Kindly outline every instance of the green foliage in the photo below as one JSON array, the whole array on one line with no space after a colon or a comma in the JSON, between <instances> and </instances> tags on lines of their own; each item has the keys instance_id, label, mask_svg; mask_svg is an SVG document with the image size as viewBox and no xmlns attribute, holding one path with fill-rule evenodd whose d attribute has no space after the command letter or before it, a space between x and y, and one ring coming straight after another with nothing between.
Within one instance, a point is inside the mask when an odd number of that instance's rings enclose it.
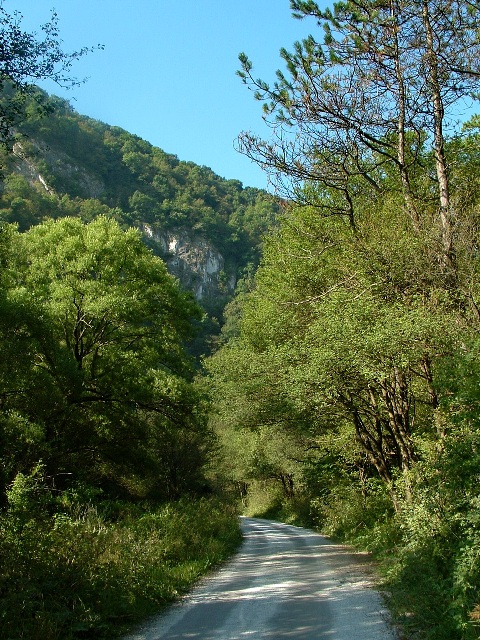
<instances>
[{"instance_id":1,"label":"green foliage","mask_svg":"<svg viewBox=\"0 0 480 640\"><path fill-rule=\"evenodd\" d=\"M40 463L34 467L30 474L26 475L20 472L15 477L7 491L6 496L9 512L19 519L27 519L33 516L45 501L46 496L43 465Z\"/></svg>"},{"instance_id":2,"label":"green foliage","mask_svg":"<svg viewBox=\"0 0 480 640\"><path fill-rule=\"evenodd\" d=\"M146 615L154 613L186 591L198 578L233 552L241 540L235 509L215 499L170 503L155 509L134 509L129 504L118 504L124 511L123 517L113 522L93 506L75 504L67 511L56 513L54 519L39 519L34 509L28 518L18 519L18 494L28 492L22 479L13 491L15 509L11 513L0 515L0 634L4 639L67 640L86 637L111 638Z\"/></svg>"},{"instance_id":3,"label":"green foliage","mask_svg":"<svg viewBox=\"0 0 480 640\"><path fill-rule=\"evenodd\" d=\"M6 227L5 262L1 320L3 336L0 397L2 401L1 428L3 490L20 473L27 477L41 459L50 487L63 488L79 481L109 492L137 497L176 498L203 485L202 469L214 442L205 424L203 400L193 385L193 367L184 347L192 335L192 321L201 314L189 295L180 291L161 260L148 251L136 230L122 231L114 220L100 217L85 225L77 217L46 222L21 235Z\"/></svg>"},{"instance_id":4,"label":"green foliage","mask_svg":"<svg viewBox=\"0 0 480 640\"><path fill-rule=\"evenodd\" d=\"M274 423L281 432L300 433L306 448L338 423L350 423L350 449L356 441L384 481L391 486L396 470L406 471L414 459L416 433L432 438L432 389L427 380L430 363L447 354L458 339L458 324L453 332L453 303L436 287L430 286L436 276L431 271L428 242L422 243L409 226L402 223L395 203L387 200L378 211L365 211L354 230L340 218L320 218L314 209L298 209L291 211L278 232L268 239L263 263L256 275L256 288L245 298L239 338L231 341L211 362L219 411L224 425L235 423L237 427L257 429ZM414 420L409 411L414 402L417 408ZM391 223L385 227L379 225L380 219ZM282 438L276 434L275 439L281 447Z\"/></svg>"},{"instance_id":5,"label":"green foliage","mask_svg":"<svg viewBox=\"0 0 480 640\"><path fill-rule=\"evenodd\" d=\"M411 506L406 506L392 521L390 527L396 529L398 537L394 550L385 544L377 549L381 556L386 585L390 592L393 609L407 627L425 629L425 638L470 640L478 637L479 570L478 557L478 490L479 440L478 431L473 432L464 426L446 437L441 451L432 451L430 457L417 465L414 483L415 501Z\"/></svg>"},{"instance_id":6,"label":"green foliage","mask_svg":"<svg viewBox=\"0 0 480 640\"><path fill-rule=\"evenodd\" d=\"M3 496L0 589L6 604L1 613L8 636L47 638L110 634L107 620L149 611L181 591L208 562L223 557L216 537L237 541L236 530L209 501L151 512L135 511L131 504L147 498L156 502L203 493L207 482L238 496L246 512L312 525L377 555L396 616L409 631L437 640L474 640L480 618L479 505L479 390L478 135L474 118L459 137L447 143L441 130L443 114L479 76L463 67L473 16L460 1L438 12L441 3L405 4L406 19L400 21L396 4L336 3L333 11L321 12L315 2L292 2L295 12L328 22L323 46L310 37L282 55L291 78L279 73L274 87L253 79L251 62L242 54L242 78L266 101L265 116L274 116L281 136L269 144L247 133L242 138L243 151L289 178L290 193L303 205L286 209L278 229L264 242L259 238L278 219L279 205L263 193L217 177L210 169L183 162L124 131L77 115L66 102L37 94L56 115L40 121L33 101L25 105L29 118L21 130L31 137L17 147L40 172L51 191L19 176L11 159L0 203L2 220L20 224L22 235L6 224L0 235L0 329L0 436ZM131 228L147 224L156 232L186 228L210 240L227 258L222 283L246 270L236 300L228 306L219 350L206 362L206 377L197 385L184 347L199 313ZM443 52L428 36L432 24L438 35L451 34ZM422 68L408 82L409 60ZM251 273L263 247L263 259L254 279ZM205 420L209 396L213 405L208 426ZM198 557L208 537L207 560Z\"/></svg>"}]
</instances>

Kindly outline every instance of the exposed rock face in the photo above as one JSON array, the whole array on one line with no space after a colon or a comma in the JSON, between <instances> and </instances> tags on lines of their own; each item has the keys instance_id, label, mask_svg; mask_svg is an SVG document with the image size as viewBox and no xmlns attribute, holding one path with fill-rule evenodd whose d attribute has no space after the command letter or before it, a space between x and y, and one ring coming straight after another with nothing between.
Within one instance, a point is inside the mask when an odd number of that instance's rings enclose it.
<instances>
[{"instance_id":1,"label":"exposed rock face","mask_svg":"<svg viewBox=\"0 0 480 640\"><path fill-rule=\"evenodd\" d=\"M41 157L56 175L73 180L80 196L86 198L98 198L105 192L105 185L94 175L86 169L75 164L68 155L58 150L54 150L44 143L28 140L29 154L25 153L23 144L16 142L13 149L15 158L15 171L26 178L32 184L39 182L48 193L54 191L44 178L39 172L32 157Z\"/></svg>"},{"instance_id":2,"label":"exposed rock face","mask_svg":"<svg viewBox=\"0 0 480 640\"><path fill-rule=\"evenodd\" d=\"M170 272L177 277L185 288L193 291L195 298L199 301L211 300L217 297L232 294L236 283L234 275L227 278L225 271L225 261L223 256L203 237L185 230L156 232L150 225L144 224L141 229L150 245L154 244L157 251L164 259Z\"/></svg>"},{"instance_id":3,"label":"exposed rock face","mask_svg":"<svg viewBox=\"0 0 480 640\"><path fill-rule=\"evenodd\" d=\"M16 173L26 178L30 184L40 183L47 193L52 191L52 190L38 170L34 163L24 151L23 146L18 142L13 145L13 154L15 158L14 168ZM38 149L38 144L34 147Z\"/></svg>"}]
</instances>

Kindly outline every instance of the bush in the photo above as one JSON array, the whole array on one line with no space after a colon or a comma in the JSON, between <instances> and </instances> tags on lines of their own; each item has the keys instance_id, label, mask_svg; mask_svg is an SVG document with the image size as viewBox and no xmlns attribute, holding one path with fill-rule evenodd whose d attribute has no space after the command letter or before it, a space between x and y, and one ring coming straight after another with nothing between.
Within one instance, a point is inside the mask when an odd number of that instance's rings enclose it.
<instances>
[{"instance_id":1,"label":"bush","mask_svg":"<svg viewBox=\"0 0 480 640\"><path fill-rule=\"evenodd\" d=\"M241 539L235 509L214 499L202 499L168 504L140 515L127 513L117 522L108 521L93 507L83 509L83 513L78 515L60 514L52 518L38 516L27 519L11 513L0 516L0 636L6 640L67 640L84 637L111 638L139 619L154 612L186 591L201 575L226 558L235 550Z\"/></svg>"},{"instance_id":2,"label":"bush","mask_svg":"<svg viewBox=\"0 0 480 640\"><path fill-rule=\"evenodd\" d=\"M478 485L478 470L480 466L480 434L468 428L458 428L444 439L442 450L434 452L416 465L413 471L413 501L405 504L392 522L401 535L395 547L383 552L382 564L387 586L392 595L391 601L392 607L406 627L422 633L424 637L433 640L477 640L480 636L480 515L480 497Z\"/></svg>"},{"instance_id":3,"label":"bush","mask_svg":"<svg viewBox=\"0 0 480 640\"><path fill-rule=\"evenodd\" d=\"M389 521L392 515L392 504L385 487L379 480L371 478L361 487L356 484L345 482L332 489L325 497L312 499L312 514L316 527L334 538L372 550L378 547L379 542L378 537Z\"/></svg>"}]
</instances>

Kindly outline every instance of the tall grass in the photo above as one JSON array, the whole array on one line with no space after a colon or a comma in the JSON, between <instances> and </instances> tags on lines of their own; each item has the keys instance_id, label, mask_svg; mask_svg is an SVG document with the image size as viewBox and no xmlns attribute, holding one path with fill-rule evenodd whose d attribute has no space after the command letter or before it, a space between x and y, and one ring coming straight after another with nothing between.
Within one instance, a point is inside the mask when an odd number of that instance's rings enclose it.
<instances>
[{"instance_id":1,"label":"tall grass","mask_svg":"<svg viewBox=\"0 0 480 640\"><path fill-rule=\"evenodd\" d=\"M5 514L0 517L0 637L4 640L68 640L79 638L112 638L143 617L154 612L187 590L201 575L226 558L235 550L241 539L235 509L215 499L202 499L192 501L184 500L145 512L129 509L115 522L92 507L83 508L75 514L61 514L54 517L28 517L24 514Z\"/></svg>"}]
</instances>

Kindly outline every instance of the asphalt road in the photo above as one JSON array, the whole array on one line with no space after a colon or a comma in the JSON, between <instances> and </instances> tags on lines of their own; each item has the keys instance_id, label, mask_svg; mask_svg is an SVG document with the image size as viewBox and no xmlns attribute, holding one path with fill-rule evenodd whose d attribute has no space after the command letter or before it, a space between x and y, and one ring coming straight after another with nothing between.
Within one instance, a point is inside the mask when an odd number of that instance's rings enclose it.
<instances>
[{"instance_id":1,"label":"asphalt road","mask_svg":"<svg viewBox=\"0 0 480 640\"><path fill-rule=\"evenodd\" d=\"M190 595L163 615L153 619L143 628L123 640L261 640L394 640L396 636L388 626L386 610L379 595L372 587L366 558L360 554L351 555L345 547L332 544L328 539L309 530L260 519L241 518L245 540L239 552L231 562L215 575L201 583Z\"/></svg>"}]
</instances>

